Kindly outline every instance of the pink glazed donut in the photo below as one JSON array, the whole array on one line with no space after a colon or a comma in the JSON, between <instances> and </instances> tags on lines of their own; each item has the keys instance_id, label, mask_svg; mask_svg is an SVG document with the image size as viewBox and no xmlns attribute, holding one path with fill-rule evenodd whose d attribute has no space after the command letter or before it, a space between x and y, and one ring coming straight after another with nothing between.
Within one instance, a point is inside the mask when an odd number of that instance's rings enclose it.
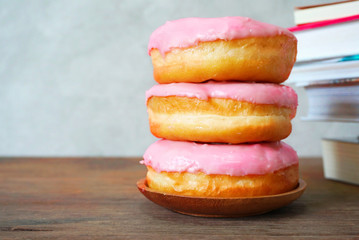
<instances>
[{"instance_id":1,"label":"pink glazed donut","mask_svg":"<svg viewBox=\"0 0 359 240\"><path fill-rule=\"evenodd\" d=\"M236 144L241 143L269 141L278 141L285 138L290 134L292 129L291 120L296 115L297 101L297 96L294 90L287 86L270 83L222 82L211 81L203 83L182 83L160 84L154 86L146 92L147 102L147 109L149 116L150 130L154 136L171 140L205 142L228 143Z\"/></svg>"},{"instance_id":2,"label":"pink glazed donut","mask_svg":"<svg viewBox=\"0 0 359 240\"><path fill-rule=\"evenodd\" d=\"M212 79L217 81L230 80L264 82L281 83L287 79L296 60L297 46L297 40L293 34L286 29L266 23L262 23L245 17L225 17L221 18L186 18L168 22L154 31L149 39L148 52L152 59L155 80L159 83L188 82L201 82Z\"/></svg>"},{"instance_id":3,"label":"pink glazed donut","mask_svg":"<svg viewBox=\"0 0 359 240\"><path fill-rule=\"evenodd\" d=\"M262 196L283 193L292 190L297 186L299 178L298 167L298 157L295 151L288 145L282 142L261 143L232 145L228 144L202 144L191 142L187 142L164 140L159 140L150 146L146 151L142 163L146 165L148 170L146 179L150 188L165 193L190 196L215 197L241 197Z\"/></svg>"}]
</instances>

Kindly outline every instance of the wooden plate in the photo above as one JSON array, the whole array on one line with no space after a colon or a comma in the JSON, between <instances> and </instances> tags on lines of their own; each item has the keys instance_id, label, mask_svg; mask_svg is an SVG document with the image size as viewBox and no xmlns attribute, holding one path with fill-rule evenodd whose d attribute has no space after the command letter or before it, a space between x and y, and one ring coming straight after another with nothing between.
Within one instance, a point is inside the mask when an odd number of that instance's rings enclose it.
<instances>
[{"instance_id":1,"label":"wooden plate","mask_svg":"<svg viewBox=\"0 0 359 240\"><path fill-rule=\"evenodd\" d=\"M255 197L233 198L196 197L167 194L150 189L147 185L146 179L144 178L137 182L137 186L139 190L146 198L159 205L179 213L195 216L210 217L241 217L262 214L279 208L289 204L301 196L306 188L306 184L304 180L300 179L297 189L281 194Z\"/></svg>"}]
</instances>

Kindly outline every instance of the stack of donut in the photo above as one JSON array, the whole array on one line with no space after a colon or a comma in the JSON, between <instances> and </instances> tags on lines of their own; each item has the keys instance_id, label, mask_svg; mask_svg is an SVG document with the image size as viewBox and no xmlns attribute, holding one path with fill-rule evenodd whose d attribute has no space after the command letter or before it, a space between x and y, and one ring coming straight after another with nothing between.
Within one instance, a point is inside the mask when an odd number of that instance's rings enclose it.
<instances>
[{"instance_id":1,"label":"stack of donut","mask_svg":"<svg viewBox=\"0 0 359 240\"><path fill-rule=\"evenodd\" d=\"M281 85L288 77L296 59L297 41L293 34L283 28L242 17L225 17L223 18L189 18L168 22L154 31L150 38L148 52L152 59L155 80L159 83L146 92L147 106L149 117L150 129L153 135L161 139L154 143L146 150L142 163L146 165L148 170L146 178L148 186L152 189L171 194L206 197L245 197L278 194L292 190L297 186L299 178L297 154L290 146L281 141L291 133L291 119L296 115L297 95L290 87Z\"/></svg>"}]
</instances>

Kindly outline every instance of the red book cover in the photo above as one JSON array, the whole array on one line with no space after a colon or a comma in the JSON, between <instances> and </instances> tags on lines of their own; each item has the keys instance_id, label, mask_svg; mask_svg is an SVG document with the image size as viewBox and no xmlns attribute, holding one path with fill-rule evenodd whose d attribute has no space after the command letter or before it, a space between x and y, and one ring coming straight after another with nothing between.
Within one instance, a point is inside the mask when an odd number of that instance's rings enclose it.
<instances>
[{"instance_id":1,"label":"red book cover","mask_svg":"<svg viewBox=\"0 0 359 240\"><path fill-rule=\"evenodd\" d=\"M293 32L300 31L317 28L335 24L337 24L350 21L359 20L359 15L354 15L352 16L328 20L312 23L305 24L288 28L289 31Z\"/></svg>"}]
</instances>

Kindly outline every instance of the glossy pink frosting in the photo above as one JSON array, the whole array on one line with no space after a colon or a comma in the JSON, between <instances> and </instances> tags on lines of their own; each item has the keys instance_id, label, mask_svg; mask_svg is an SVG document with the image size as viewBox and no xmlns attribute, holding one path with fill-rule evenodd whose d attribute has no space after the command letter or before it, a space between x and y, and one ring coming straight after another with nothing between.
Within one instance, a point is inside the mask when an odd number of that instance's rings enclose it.
<instances>
[{"instance_id":1,"label":"glossy pink frosting","mask_svg":"<svg viewBox=\"0 0 359 240\"><path fill-rule=\"evenodd\" d=\"M288 145L283 142L277 142L233 145L225 144L204 144L189 142L173 141L162 139L152 144L146 151L143 157L144 159L141 163L151 167L158 172L183 172L196 173L201 172L207 174L217 174L235 176L241 176L253 174L260 175L271 173L275 171L298 163L298 157L296 152Z\"/></svg>"},{"instance_id":2,"label":"glossy pink frosting","mask_svg":"<svg viewBox=\"0 0 359 240\"><path fill-rule=\"evenodd\" d=\"M184 48L197 45L200 42L207 42L219 40L230 40L241 39L251 37L264 37L280 35L284 34L294 38L296 37L291 32L284 28L261 22L245 17L224 17L220 18L186 18L173 21L169 21L155 30L151 35L148 46L148 54L154 48L159 50L162 55L170 51L174 48Z\"/></svg>"},{"instance_id":3,"label":"glossy pink frosting","mask_svg":"<svg viewBox=\"0 0 359 240\"><path fill-rule=\"evenodd\" d=\"M153 96L165 97L170 96L176 96L193 98L197 98L202 100L206 100L209 98L221 98L242 101L259 104L271 104L296 109L298 104L297 95L291 87L283 85L268 83L255 83L233 82L222 82L211 81L203 83L181 83L161 84L155 85L146 92L146 100Z\"/></svg>"}]
</instances>

